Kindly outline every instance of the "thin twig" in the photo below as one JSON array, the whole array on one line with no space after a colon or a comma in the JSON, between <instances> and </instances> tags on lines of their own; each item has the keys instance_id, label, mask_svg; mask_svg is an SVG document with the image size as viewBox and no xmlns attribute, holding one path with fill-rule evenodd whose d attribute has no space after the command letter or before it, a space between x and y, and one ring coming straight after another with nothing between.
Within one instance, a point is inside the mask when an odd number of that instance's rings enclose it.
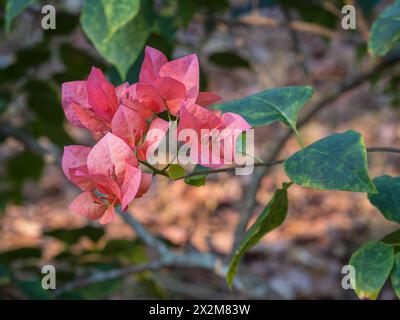
<instances>
[{"instance_id":1,"label":"thin twig","mask_svg":"<svg viewBox=\"0 0 400 320\"><path fill-rule=\"evenodd\" d=\"M236 165L238 166L233 166L226 168L212 169L208 170L204 170L193 172L190 173L180 178L179 178L175 180L185 179L190 177L220 173L227 172L227 173L235 171L237 169L246 167L246 165ZM268 163L254 163L253 166L256 167L268 167L281 164L285 161L283 160L278 160Z\"/></svg>"},{"instance_id":2,"label":"thin twig","mask_svg":"<svg viewBox=\"0 0 400 320\"><path fill-rule=\"evenodd\" d=\"M229 173L234 171L239 168L243 168L247 165L236 165L238 166L233 166L225 168L214 169L192 172L176 180L183 179L195 176L207 175L211 174L222 173ZM400 148L386 147L370 147L366 149L368 153L379 152L396 153L400 153ZM267 163L261 162L263 163L256 163L252 165L255 167L261 167L268 168L272 166L283 164L286 159L280 159L282 160L278 160Z\"/></svg>"},{"instance_id":3,"label":"thin twig","mask_svg":"<svg viewBox=\"0 0 400 320\"><path fill-rule=\"evenodd\" d=\"M97 272L87 277L83 278L79 278L65 284L55 291L54 296L55 298L69 291L75 290L84 287L97 283L111 280L125 277L126 276L135 274L140 273L146 271L151 271L158 270L167 265L161 260L157 260L149 263L142 264L130 266L129 267L102 272Z\"/></svg>"},{"instance_id":4,"label":"thin twig","mask_svg":"<svg viewBox=\"0 0 400 320\"><path fill-rule=\"evenodd\" d=\"M400 149L399 148L389 147L368 147L367 150L369 153L378 152L396 153L400 153Z\"/></svg>"}]
</instances>

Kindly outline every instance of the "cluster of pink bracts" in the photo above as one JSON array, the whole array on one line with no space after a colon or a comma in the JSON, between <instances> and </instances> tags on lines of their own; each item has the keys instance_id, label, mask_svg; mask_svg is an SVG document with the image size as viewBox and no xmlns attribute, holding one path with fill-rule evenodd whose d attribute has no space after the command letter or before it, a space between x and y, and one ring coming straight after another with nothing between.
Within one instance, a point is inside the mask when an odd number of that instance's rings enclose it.
<instances>
[{"instance_id":1,"label":"cluster of pink bracts","mask_svg":"<svg viewBox=\"0 0 400 320\"><path fill-rule=\"evenodd\" d=\"M103 224L111 222L115 216L115 206L120 206L124 212L132 200L143 195L150 186L152 175L141 171L138 161L146 161L146 151L156 142L145 134L154 128L166 133L169 127L168 122L156 116L165 110L179 119L178 131L189 128L200 132L201 129L214 129L221 130L227 128L246 130L251 127L241 116L231 113L220 114L204 108L221 98L217 94L206 92L199 92L199 66L197 56L193 54L168 62L164 54L150 47L146 47L144 60L140 73L139 81L131 86L127 82L115 88L96 67L92 69L87 81L73 81L62 84L62 105L68 121L77 126L90 130L98 141L92 148L76 145L64 147L62 166L65 176L83 191L70 205L70 209L90 219L97 220Z\"/></svg>"}]
</instances>

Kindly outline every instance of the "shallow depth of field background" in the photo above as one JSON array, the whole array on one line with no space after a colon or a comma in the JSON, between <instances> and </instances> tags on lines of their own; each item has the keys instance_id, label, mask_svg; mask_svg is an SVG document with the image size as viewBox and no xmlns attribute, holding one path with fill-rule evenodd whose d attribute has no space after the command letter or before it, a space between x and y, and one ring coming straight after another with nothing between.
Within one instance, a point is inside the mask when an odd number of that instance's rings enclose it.
<instances>
[{"instance_id":1,"label":"shallow depth of field background","mask_svg":"<svg viewBox=\"0 0 400 320\"><path fill-rule=\"evenodd\" d=\"M89 134L83 130L75 128L65 121L60 102L61 82L85 79L93 65L101 68L116 85L121 82L115 69L102 59L83 33L79 24L80 1L50 1L57 9L57 30L42 31L40 5L31 7L17 19L8 35L1 30L0 61L0 298L47 298L40 286L40 266L51 263L57 267L57 282L63 283L94 270L105 270L118 266L144 262L152 256L120 218L104 227L80 217L68 210L68 206L79 190L65 179L56 160L65 144L93 144ZM273 1L213 0L193 4L195 14L187 22L187 27L178 26L177 32L167 35L154 31L147 43L174 57L196 52L200 60L203 88L218 93L227 101L270 88L289 85L312 85L315 91L312 103L344 81L368 69L375 61L367 54L362 30L346 31L340 28L340 9L316 5L313 11L289 1L289 19L280 5L269 6ZM395 225L384 220L363 194L339 192L318 192L293 186L289 194L289 217L282 226L267 236L245 256L241 264L256 282L266 282L285 299L355 298L354 292L341 289L341 270L357 247L368 240L375 240L395 229ZM229 254L244 192L251 182L251 176L241 177L225 174L208 176L206 185L202 187L189 186L182 181L172 182L162 177L155 179L148 194L132 203L131 212L155 234L174 246L195 248L220 254ZM364 84L343 95L328 106L301 130L306 145L331 133L355 129L364 135L367 146L400 146L399 71L396 77L382 76ZM222 298L252 298L252 287L246 292L229 291L224 281L204 271L184 269L147 273L82 289L70 296L76 298ZM260 212L281 182L287 180L282 167L277 166L264 177L260 188L255 195L258 204L255 213ZM369 154L369 164L372 176L400 173L400 158L394 154ZM283 128L279 123L256 130L256 153L263 156ZM332 31L329 37L309 32L296 32L297 42L287 27L288 19L312 22ZM368 26L389 1L357 1L365 4L359 8ZM299 149L295 139L290 139L278 157L283 159ZM283 22L277 27L260 25L257 21L258 14ZM33 140L52 154L43 158L28 147ZM128 81L136 81L138 61L130 71ZM382 298L393 298L392 290L383 290ZM3 27L4 2L1 1L0 22ZM246 23L238 22L243 15L251 15ZM180 12L171 16L181 19ZM333 1L314 1L320 4ZM394 68L389 74L397 74Z\"/></svg>"}]
</instances>

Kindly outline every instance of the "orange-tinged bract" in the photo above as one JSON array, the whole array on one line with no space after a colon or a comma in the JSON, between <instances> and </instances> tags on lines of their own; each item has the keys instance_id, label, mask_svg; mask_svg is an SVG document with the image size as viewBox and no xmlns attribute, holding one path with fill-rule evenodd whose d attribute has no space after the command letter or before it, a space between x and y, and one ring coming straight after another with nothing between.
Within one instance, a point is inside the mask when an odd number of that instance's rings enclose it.
<instances>
[{"instance_id":1,"label":"orange-tinged bract","mask_svg":"<svg viewBox=\"0 0 400 320\"><path fill-rule=\"evenodd\" d=\"M67 120L74 125L89 130L98 142L92 147L74 145L65 147L62 162L62 167L66 177L83 191L70 205L70 209L92 220L97 220L103 224L111 222L115 216L115 206L120 206L123 212L134 199L143 195L150 187L152 175L141 171L138 161L147 161L149 152L157 148L169 129L169 123L158 116L163 111L178 118L178 130L191 129L199 133L203 129L216 129L235 128L244 131L250 128L246 121L238 115L229 113L221 115L204 108L221 99L218 95L210 92L199 92L199 66L197 56L193 54L169 61L162 52L147 46L138 82L133 84L124 83L116 87L109 82L100 69L93 67L86 81L75 81L62 83L62 104ZM197 163L202 163L200 156L196 156ZM234 134L232 142L236 142L237 134ZM224 160L221 153L220 160ZM212 167L221 165L208 165Z\"/></svg>"}]
</instances>

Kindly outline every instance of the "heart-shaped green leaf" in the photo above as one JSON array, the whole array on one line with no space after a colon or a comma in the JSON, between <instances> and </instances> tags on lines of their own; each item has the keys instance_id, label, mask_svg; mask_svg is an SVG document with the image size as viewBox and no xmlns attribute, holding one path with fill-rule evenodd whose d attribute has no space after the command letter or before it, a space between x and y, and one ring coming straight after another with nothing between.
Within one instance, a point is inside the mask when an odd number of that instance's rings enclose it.
<instances>
[{"instance_id":1,"label":"heart-shaped green leaf","mask_svg":"<svg viewBox=\"0 0 400 320\"><path fill-rule=\"evenodd\" d=\"M191 173L191 176L185 178L185 183L195 186L201 186L205 185L206 181L206 175L200 173L209 170L207 168L200 165L196 165ZM194 174L198 172L199 172L198 176Z\"/></svg>"},{"instance_id":2,"label":"heart-shaped green leaf","mask_svg":"<svg viewBox=\"0 0 400 320\"><path fill-rule=\"evenodd\" d=\"M247 251L252 247L257 244L264 235L281 225L285 219L287 214L288 204L287 190L291 184L284 184L282 189L275 190L273 197L254 223L246 233L243 239L235 253L230 263L227 275L227 282L229 286L231 286L235 276L237 268L241 258L244 254Z\"/></svg>"},{"instance_id":3,"label":"heart-shaped green leaf","mask_svg":"<svg viewBox=\"0 0 400 320\"><path fill-rule=\"evenodd\" d=\"M285 87L266 90L246 97L219 105L216 108L224 112L233 112L238 114L245 118L251 126L256 127L267 125L275 122L280 121L292 129L297 133L296 124L299 111L311 97L313 92L312 88L308 86L288 86L290 87Z\"/></svg>"},{"instance_id":4,"label":"heart-shaped green leaf","mask_svg":"<svg viewBox=\"0 0 400 320\"><path fill-rule=\"evenodd\" d=\"M393 177L386 175L372 179L378 191L378 194L369 194L368 197L371 203L380 210L380 211L386 219L399 223L400 223L400 177Z\"/></svg>"},{"instance_id":5,"label":"heart-shaped green leaf","mask_svg":"<svg viewBox=\"0 0 400 320\"><path fill-rule=\"evenodd\" d=\"M123 79L125 79L128 70L130 66L139 56L152 30L153 24L153 16L152 1L140 1L140 9L135 15L125 10L119 10L124 6L116 5L116 1L104 6L102 1L91 1L85 0L82 11L81 22L83 29L89 38L103 57L115 66ZM112 4L119 8L118 12L113 12ZM119 19L122 19L122 24Z\"/></svg>"},{"instance_id":6,"label":"heart-shaped green leaf","mask_svg":"<svg viewBox=\"0 0 400 320\"><path fill-rule=\"evenodd\" d=\"M375 56L382 56L386 54L399 42L400 38L400 0L397 0L395 3L387 7L379 16L372 26L369 38L368 44L370 52Z\"/></svg>"},{"instance_id":7,"label":"heart-shaped green leaf","mask_svg":"<svg viewBox=\"0 0 400 320\"><path fill-rule=\"evenodd\" d=\"M284 162L284 166L286 173L295 183L304 187L322 190L339 190L357 192L366 192L375 193L376 189L368 174L367 158L367 154L364 142L362 136L356 132L351 130L341 134L334 134L324 138L297 152Z\"/></svg>"},{"instance_id":8,"label":"heart-shaped green leaf","mask_svg":"<svg viewBox=\"0 0 400 320\"><path fill-rule=\"evenodd\" d=\"M186 173L185 172L184 168L178 164L171 164L167 172L169 177L174 180L180 179L180 178L184 177Z\"/></svg>"},{"instance_id":9,"label":"heart-shaped green leaf","mask_svg":"<svg viewBox=\"0 0 400 320\"><path fill-rule=\"evenodd\" d=\"M371 242L364 245L353 254L350 260L349 264L355 268L355 283L356 287L355 290L357 295L362 299L371 299L375 300L378 296L393 267L394 261L394 252L392 246L381 242Z\"/></svg>"}]
</instances>

